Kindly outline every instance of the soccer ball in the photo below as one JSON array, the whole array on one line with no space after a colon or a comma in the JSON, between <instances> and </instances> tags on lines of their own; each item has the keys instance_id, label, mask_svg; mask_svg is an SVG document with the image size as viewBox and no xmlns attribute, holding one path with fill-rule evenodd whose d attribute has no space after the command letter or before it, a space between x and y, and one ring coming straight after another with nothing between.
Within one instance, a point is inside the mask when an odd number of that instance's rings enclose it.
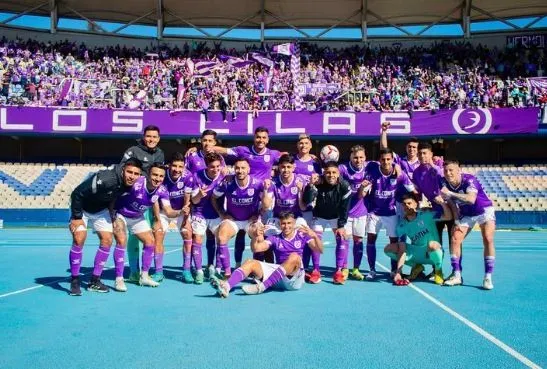
<instances>
[{"instance_id":1,"label":"soccer ball","mask_svg":"<svg viewBox=\"0 0 547 369\"><path fill-rule=\"evenodd\" d=\"M330 162L337 162L339 159L339 151L335 146L331 145L327 145L322 148L320 152L320 156L321 160L325 163Z\"/></svg>"}]
</instances>

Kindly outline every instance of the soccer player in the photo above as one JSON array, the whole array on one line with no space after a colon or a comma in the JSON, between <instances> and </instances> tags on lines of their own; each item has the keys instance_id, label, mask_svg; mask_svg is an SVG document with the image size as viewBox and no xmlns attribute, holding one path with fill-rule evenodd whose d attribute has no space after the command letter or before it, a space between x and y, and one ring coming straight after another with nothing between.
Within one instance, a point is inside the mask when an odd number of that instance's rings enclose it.
<instances>
[{"instance_id":1,"label":"soccer player","mask_svg":"<svg viewBox=\"0 0 547 369\"><path fill-rule=\"evenodd\" d=\"M254 134L254 141L252 146L239 146L231 148L226 148L218 146L207 149L222 155L228 155L234 157L241 157L246 158L250 166L250 174L255 178L259 180L271 179L273 166L277 163L282 153L280 151L267 148L269 141L269 130L264 127L256 127ZM245 233L242 231L237 234L235 249L236 265L240 264L242 260L242 256L245 246ZM260 259L264 258L264 255L254 255ZM274 256L272 254L270 258Z\"/></svg>"},{"instance_id":2,"label":"soccer player","mask_svg":"<svg viewBox=\"0 0 547 369\"><path fill-rule=\"evenodd\" d=\"M148 275L154 254L155 242L152 230L144 215L147 210L152 207L155 220L153 230L161 228L159 200L167 217L174 218L178 217L182 212L181 210L176 211L171 208L168 191L163 184L165 169L162 163L153 163L149 170L148 177L140 177L134 184L129 192L120 196L116 202L115 207L117 214L114 224L114 236L117 243L114 253L116 276L116 290L123 292L127 290L123 278L125 249L127 240L126 231L134 235L143 243L142 270L138 283L143 286L156 287L160 285Z\"/></svg>"},{"instance_id":3,"label":"soccer player","mask_svg":"<svg viewBox=\"0 0 547 369\"><path fill-rule=\"evenodd\" d=\"M353 254L354 266L349 275L353 279L362 281L365 277L359 270L361 264L363 253L363 239L365 235L365 229L367 216L368 212L364 200L365 191L362 185L365 180L365 166L367 166L365 148L360 145L355 145L350 150L350 161L345 164L340 164L339 167L341 178L348 182L351 187L352 193L350 200L348 219L346 226L346 233L353 236Z\"/></svg>"},{"instance_id":4,"label":"soccer player","mask_svg":"<svg viewBox=\"0 0 547 369\"><path fill-rule=\"evenodd\" d=\"M435 215L432 211L418 209L419 203L415 195L411 193L403 195L402 205L403 205L404 216L399 220L397 227L397 236L401 239L409 240L406 242L389 243L384 250L385 254L393 260L397 262L397 268L393 278L394 285L406 285L408 281L402 277L402 268L404 264L411 266L428 264L433 266L434 270L434 283L440 285L444 282L442 270L443 253L436 227L436 221L441 221L452 217L451 210L439 194L433 200L443 209L443 213L440 217Z\"/></svg>"},{"instance_id":5,"label":"soccer player","mask_svg":"<svg viewBox=\"0 0 547 369\"><path fill-rule=\"evenodd\" d=\"M168 191L171 208L182 213L174 219L183 241L183 246L182 250L183 258L183 265L182 278L185 283L193 283L194 281L190 268L192 249L192 237L189 219L191 193L193 186L193 176L189 171L185 170L185 157L181 152L175 152L170 159L169 166L163 184ZM154 255L155 271L152 277L156 282L160 283L164 280L163 270L164 242L165 234L169 228L169 224L171 220L164 211L162 205L160 215L162 227L154 231L154 237L156 242Z\"/></svg>"},{"instance_id":6,"label":"soccer player","mask_svg":"<svg viewBox=\"0 0 547 369\"><path fill-rule=\"evenodd\" d=\"M87 226L90 221L99 238L99 248L94 259L94 268L88 290L99 292L109 292L99 279L110 252L113 231L112 217L109 211L110 204L120 195L131 188L141 174L142 163L137 159L129 158L122 167L98 172L84 181L74 189L71 195L71 218L69 227L73 240L69 255L71 277L70 296L81 296L81 286L79 277L82 258L82 249L87 236Z\"/></svg>"},{"instance_id":7,"label":"soccer player","mask_svg":"<svg viewBox=\"0 0 547 369\"><path fill-rule=\"evenodd\" d=\"M369 267L369 271L365 277L368 281L376 279L376 247L377 233L382 227L386 229L386 233L390 239L390 243L396 243L398 239L396 229L397 224L396 205L396 201L397 191L402 187L409 192L416 192L414 186L405 172L396 170L393 152L391 149L381 149L379 153L379 162L370 162L365 169L366 173L365 177L366 181L361 184L364 189L370 185L370 192L367 196L368 212L367 225L366 223L367 241L366 250ZM392 272L395 268L395 263L392 263Z\"/></svg>"},{"instance_id":8,"label":"soccer player","mask_svg":"<svg viewBox=\"0 0 547 369\"><path fill-rule=\"evenodd\" d=\"M158 126L150 125L145 127L142 139L138 141L137 145L131 147L126 150L119 165L123 165L129 158L138 158L142 163L142 171L145 176L153 163L163 163L165 159L164 153L158 145L160 141L160 130ZM139 258L139 241L134 235L130 234L127 243L127 249L130 272L129 281L137 283L140 277ZM152 215L149 211L145 213L145 217L151 225L153 221Z\"/></svg>"},{"instance_id":9,"label":"soccer player","mask_svg":"<svg viewBox=\"0 0 547 369\"><path fill-rule=\"evenodd\" d=\"M196 285L203 282L202 263L202 248L203 236L208 232L215 234L221 219L211 203L211 198L214 190L221 182L224 178L222 171L223 158L218 154L214 153L210 153L205 155L206 168L201 170L194 174L192 194L191 220L192 234L192 260L197 271L195 281ZM215 275L215 269L213 265L214 253L212 258L208 260L209 277ZM223 202L223 196L218 200ZM216 249L213 244L213 251Z\"/></svg>"},{"instance_id":10,"label":"soccer player","mask_svg":"<svg viewBox=\"0 0 547 369\"><path fill-rule=\"evenodd\" d=\"M446 199L453 201L459 209L459 214L456 218L455 227L452 234L450 246L452 273L444 284L448 286L454 286L463 284L461 258L463 240L476 224L479 224L483 240L484 252L484 261L485 275L483 281L483 288L487 290L493 289L492 275L495 263L494 235L495 231L495 210L491 201L476 178L472 175L462 173L458 160L445 160L444 165L444 173L445 177L442 183L441 195Z\"/></svg>"},{"instance_id":11,"label":"soccer player","mask_svg":"<svg viewBox=\"0 0 547 369\"><path fill-rule=\"evenodd\" d=\"M344 284L349 273L347 269L348 243L348 235L345 230L348 218L350 199L352 193L350 185L345 181L340 178L340 172L336 163L332 162L327 162L324 167L320 183L316 185L312 183L308 184L305 188L303 197L305 205L311 205L314 201L312 228L321 240L325 228L332 228L336 239L336 271L333 277L334 284Z\"/></svg>"},{"instance_id":12,"label":"soccer player","mask_svg":"<svg viewBox=\"0 0 547 369\"><path fill-rule=\"evenodd\" d=\"M402 169L412 181L414 171L420 164L418 157L418 146L419 142L416 137L412 137L407 141L406 148L406 156L402 157L394 153L394 162L400 165ZM390 122L384 122L381 127L380 144L380 149L388 149L387 131L390 126Z\"/></svg>"},{"instance_id":13,"label":"soccer player","mask_svg":"<svg viewBox=\"0 0 547 369\"><path fill-rule=\"evenodd\" d=\"M230 256L229 250L227 245L230 239L234 237L240 230L248 231L249 226L260 218L261 212L261 206L263 211L270 208L272 202L271 197L266 193L270 185L270 180L263 181L249 175L250 168L248 160L244 158L237 158L234 164L234 169L235 175L231 179L223 181L214 191L211 200L211 204L221 219L222 219L216 233L217 245L217 262L224 270L225 276L229 277L231 273ZM222 196L226 196L226 209L219 205L217 199Z\"/></svg>"},{"instance_id":14,"label":"soccer player","mask_svg":"<svg viewBox=\"0 0 547 369\"><path fill-rule=\"evenodd\" d=\"M295 168L294 173L306 178L306 184L310 182L317 183L319 176L322 172L321 164L310 152L312 148L312 141L310 136L306 134L300 134L297 143L297 152L295 160ZM306 245L303 255L304 268L308 268L311 257L313 269L308 278L309 282L314 283L321 283L320 264L320 253L314 252L308 247ZM313 216L312 212L313 208L310 206L304 210L302 215L307 224L312 224L312 220Z\"/></svg>"},{"instance_id":15,"label":"soccer player","mask_svg":"<svg viewBox=\"0 0 547 369\"><path fill-rule=\"evenodd\" d=\"M187 159L186 168L194 175L207 167L207 164L205 158L208 152L218 144L216 131L208 129L203 131L201 135L201 149L199 150L193 148L188 150L186 154ZM208 228L205 233L206 237L206 242L208 271L215 270L213 265L215 254L215 236ZM223 172L223 175L227 175L229 171L222 156L221 157L221 168ZM244 232L241 237L236 238L236 244L240 238L239 243L243 242L243 249L244 247Z\"/></svg>"},{"instance_id":16,"label":"soccer player","mask_svg":"<svg viewBox=\"0 0 547 369\"><path fill-rule=\"evenodd\" d=\"M321 253L323 249L322 241L310 228L303 226L297 229L294 214L282 211L279 215L281 233L277 235L272 235L264 239L263 228L260 228L258 235L251 242L251 249L255 252L260 252L270 248L274 249L276 264L259 261L252 259L246 260L240 268L236 269L230 278L226 281L213 278L210 284L216 289L219 296L226 298L235 286L251 274L257 278L257 284L243 286L242 290L247 294L260 294L272 287L292 291L300 289L304 283L304 271L302 261L303 246L307 245L314 250Z\"/></svg>"}]
</instances>

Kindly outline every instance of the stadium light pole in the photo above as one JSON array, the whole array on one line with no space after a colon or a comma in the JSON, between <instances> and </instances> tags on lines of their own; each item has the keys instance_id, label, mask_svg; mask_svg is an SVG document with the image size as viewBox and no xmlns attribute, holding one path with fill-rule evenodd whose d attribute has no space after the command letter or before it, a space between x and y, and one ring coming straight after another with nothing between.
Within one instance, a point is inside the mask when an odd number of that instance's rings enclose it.
<instances>
[{"instance_id":1,"label":"stadium light pole","mask_svg":"<svg viewBox=\"0 0 547 369\"><path fill-rule=\"evenodd\" d=\"M57 31L58 19L58 8L57 1L55 0L50 0L50 33L54 35Z\"/></svg>"}]
</instances>

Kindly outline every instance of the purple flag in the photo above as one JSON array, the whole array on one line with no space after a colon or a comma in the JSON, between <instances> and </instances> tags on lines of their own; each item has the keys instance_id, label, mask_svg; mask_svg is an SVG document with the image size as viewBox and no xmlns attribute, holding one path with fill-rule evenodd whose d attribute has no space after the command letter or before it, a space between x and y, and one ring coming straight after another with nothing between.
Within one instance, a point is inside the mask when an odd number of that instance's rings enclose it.
<instances>
[{"instance_id":1,"label":"purple flag","mask_svg":"<svg viewBox=\"0 0 547 369\"><path fill-rule=\"evenodd\" d=\"M63 100L68 94L72 88L74 81L74 80L70 78L66 78L61 81L61 82L59 86L59 101Z\"/></svg>"},{"instance_id":2,"label":"purple flag","mask_svg":"<svg viewBox=\"0 0 547 369\"><path fill-rule=\"evenodd\" d=\"M273 52L276 53L285 55L290 56L295 54L296 52L296 48L294 43L284 43L286 44L282 44L273 46Z\"/></svg>"}]
</instances>

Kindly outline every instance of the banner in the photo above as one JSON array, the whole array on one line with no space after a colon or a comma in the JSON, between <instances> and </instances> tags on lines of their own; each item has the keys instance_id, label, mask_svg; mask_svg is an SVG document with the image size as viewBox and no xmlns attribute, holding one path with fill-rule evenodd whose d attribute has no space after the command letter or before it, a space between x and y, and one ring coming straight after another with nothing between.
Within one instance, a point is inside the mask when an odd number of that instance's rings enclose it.
<instances>
[{"instance_id":1,"label":"banner","mask_svg":"<svg viewBox=\"0 0 547 369\"><path fill-rule=\"evenodd\" d=\"M508 48L523 47L527 49L533 47L541 49L545 48L546 44L546 34L527 34L529 35L507 36L506 41L506 45Z\"/></svg>"},{"instance_id":2,"label":"banner","mask_svg":"<svg viewBox=\"0 0 547 369\"><path fill-rule=\"evenodd\" d=\"M303 83L298 86L300 93L304 95L316 95L322 93L332 94L341 90L341 86L340 83Z\"/></svg>"},{"instance_id":3,"label":"banner","mask_svg":"<svg viewBox=\"0 0 547 369\"><path fill-rule=\"evenodd\" d=\"M204 115L197 111L137 110L85 109L75 110L59 108L17 107L0 107L0 134L8 135L23 134L58 134L78 137L104 135L140 135L146 125L156 125L160 127L162 136L187 137L198 137L204 129L214 129L219 135L242 136L253 135L255 128L262 126L268 128L271 136L290 136L305 133L315 136L362 137L378 137L382 122L391 122L389 134L403 136L490 135L509 135L537 133L539 108L505 109L471 109L441 110L433 114L428 111L414 111L411 118L407 112L333 112L261 111L259 117L254 118L252 112L239 112L236 120L227 124L223 122L221 112L209 112L208 117L211 122L206 122Z\"/></svg>"}]
</instances>

